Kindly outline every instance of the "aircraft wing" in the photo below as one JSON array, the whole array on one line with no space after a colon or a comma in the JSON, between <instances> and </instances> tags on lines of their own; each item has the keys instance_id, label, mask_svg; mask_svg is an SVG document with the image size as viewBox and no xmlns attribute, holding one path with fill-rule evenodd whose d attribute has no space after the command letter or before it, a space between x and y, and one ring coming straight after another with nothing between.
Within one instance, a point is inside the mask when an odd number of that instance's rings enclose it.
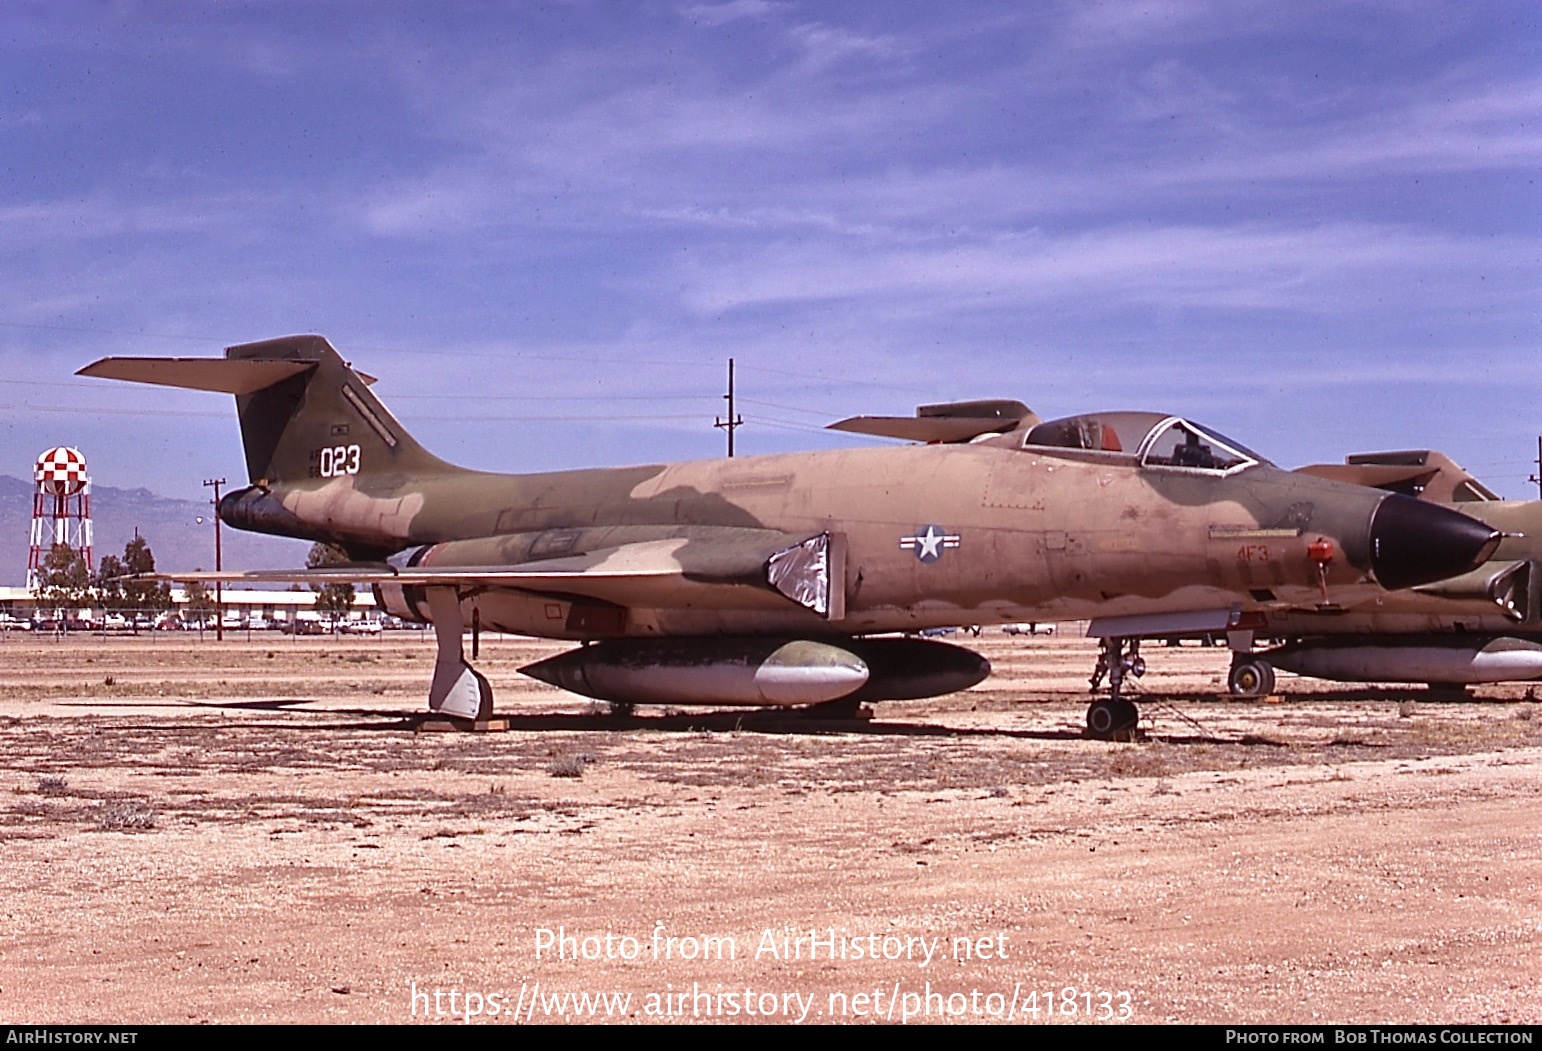
<instances>
[{"instance_id":1,"label":"aircraft wing","mask_svg":"<svg viewBox=\"0 0 1542 1051\"><path fill-rule=\"evenodd\" d=\"M432 550L420 565L400 567L385 563L349 563L305 569L156 574L159 579L187 582L262 583L290 582L317 585L348 583L418 587L452 587L463 590L505 588L536 594L590 598L626 607L741 609L784 608L789 600L833 620L844 616L844 537L826 533L806 538L770 530L724 530L722 538L677 538L644 540L569 556L508 565L434 565Z\"/></svg>"}]
</instances>

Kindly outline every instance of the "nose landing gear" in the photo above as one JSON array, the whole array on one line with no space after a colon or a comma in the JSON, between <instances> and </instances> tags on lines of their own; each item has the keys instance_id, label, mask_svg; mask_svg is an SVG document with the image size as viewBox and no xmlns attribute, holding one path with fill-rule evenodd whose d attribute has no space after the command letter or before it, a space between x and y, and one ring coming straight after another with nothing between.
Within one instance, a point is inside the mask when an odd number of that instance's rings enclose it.
<instances>
[{"instance_id":1,"label":"nose landing gear","mask_svg":"<svg viewBox=\"0 0 1542 1051\"><path fill-rule=\"evenodd\" d=\"M1134 734L1139 720L1137 705L1121 695L1125 677L1140 678L1146 670L1145 660L1139 655L1140 640L1121 637L1109 637L1102 640L1098 659L1090 682L1091 692L1097 693L1105 677L1108 681L1110 697L1091 702L1086 717L1088 734L1096 740L1127 739Z\"/></svg>"}]
</instances>

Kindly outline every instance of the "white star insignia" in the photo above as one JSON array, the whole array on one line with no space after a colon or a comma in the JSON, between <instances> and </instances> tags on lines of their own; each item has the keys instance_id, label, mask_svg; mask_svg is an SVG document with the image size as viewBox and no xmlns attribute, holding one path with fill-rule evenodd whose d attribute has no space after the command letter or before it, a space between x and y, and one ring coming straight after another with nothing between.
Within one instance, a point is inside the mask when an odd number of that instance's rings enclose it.
<instances>
[{"instance_id":1,"label":"white star insignia","mask_svg":"<svg viewBox=\"0 0 1542 1051\"><path fill-rule=\"evenodd\" d=\"M925 533L918 536L918 557L925 561L934 560L940 556L944 535L934 526L928 526Z\"/></svg>"},{"instance_id":2,"label":"white star insignia","mask_svg":"<svg viewBox=\"0 0 1542 1051\"><path fill-rule=\"evenodd\" d=\"M946 549L958 548L961 544L961 535L949 533L944 529L934 524L929 524L918 529L914 535L900 537L899 544L901 549L914 551L921 562L928 564L938 561Z\"/></svg>"}]
</instances>

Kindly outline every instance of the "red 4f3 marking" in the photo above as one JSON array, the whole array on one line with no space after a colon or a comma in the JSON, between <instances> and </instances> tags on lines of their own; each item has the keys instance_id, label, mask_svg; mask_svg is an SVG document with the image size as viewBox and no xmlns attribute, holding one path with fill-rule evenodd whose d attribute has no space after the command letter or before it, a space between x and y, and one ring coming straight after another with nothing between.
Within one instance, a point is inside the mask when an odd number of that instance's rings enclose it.
<instances>
[{"instance_id":1,"label":"red 4f3 marking","mask_svg":"<svg viewBox=\"0 0 1542 1051\"><path fill-rule=\"evenodd\" d=\"M1269 562L1272 558L1268 545L1243 545L1238 548L1237 561L1241 563Z\"/></svg>"}]
</instances>

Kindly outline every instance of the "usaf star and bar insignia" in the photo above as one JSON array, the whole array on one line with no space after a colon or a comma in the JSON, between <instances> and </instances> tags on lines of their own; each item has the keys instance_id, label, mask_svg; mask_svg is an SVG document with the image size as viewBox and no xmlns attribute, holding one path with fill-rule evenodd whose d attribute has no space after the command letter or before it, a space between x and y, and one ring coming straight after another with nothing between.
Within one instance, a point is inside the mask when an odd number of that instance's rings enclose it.
<instances>
[{"instance_id":1,"label":"usaf star and bar insignia","mask_svg":"<svg viewBox=\"0 0 1542 1051\"><path fill-rule=\"evenodd\" d=\"M957 548L961 546L961 535L947 532L944 528L934 524L928 524L917 528L915 534L899 538L899 548L914 551L918 560L925 564L930 564L939 560L945 550Z\"/></svg>"}]
</instances>

